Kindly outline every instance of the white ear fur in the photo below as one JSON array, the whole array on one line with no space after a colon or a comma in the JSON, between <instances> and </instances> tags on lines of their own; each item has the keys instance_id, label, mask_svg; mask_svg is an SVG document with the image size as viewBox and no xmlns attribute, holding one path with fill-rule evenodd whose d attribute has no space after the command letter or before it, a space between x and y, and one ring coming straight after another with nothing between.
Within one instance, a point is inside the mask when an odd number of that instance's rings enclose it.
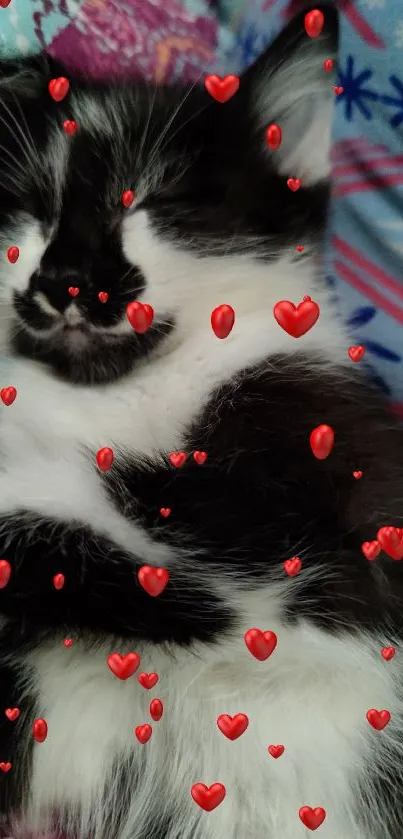
<instances>
[{"instance_id":1,"label":"white ear fur","mask_svg":"<svg viewBox=\"0 0 403 839\"><path fill-rule=\"evenodd\" d=\"M298 19L301 23L301 34L287 42L285 37L285 49L275 67L271 64L269 49L266 72L261 73L255 88L254 108L262 135L262 141L267 153L275 163L278 172L286 177L300 178L307 186L325 179L330 175L330 148L334 103L335 69L327 73L324 67L325 59L332 59L335 65L336 54L334 33L330 37L326 32L326 14L324 33L317 39L312 39L307 36L303 27L303 15ZM279 125L282 131L282 143L278 150L270 150L266 142L266 128L273 123Z\"/></svg>"}]
</instances>

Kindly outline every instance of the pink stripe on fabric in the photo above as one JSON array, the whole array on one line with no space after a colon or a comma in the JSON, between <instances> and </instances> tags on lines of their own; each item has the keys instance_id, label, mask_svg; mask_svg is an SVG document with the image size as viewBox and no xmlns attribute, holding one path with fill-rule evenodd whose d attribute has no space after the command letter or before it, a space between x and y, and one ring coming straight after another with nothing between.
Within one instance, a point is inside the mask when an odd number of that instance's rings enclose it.
<instances>
[{"instance_id":1,"label":"pink stripe on fabric","mask_svg":"<svg viewBox=\"0 0 403 839\"><path fill-rule=\"evenodd\" d=\"M393 318L399 323L403 325L403 310L398 307L363 280L355 273L343 263L336 259L334 263L334 268L341 278L359 291L387 314Z\"/></svg>"}]
</instances>

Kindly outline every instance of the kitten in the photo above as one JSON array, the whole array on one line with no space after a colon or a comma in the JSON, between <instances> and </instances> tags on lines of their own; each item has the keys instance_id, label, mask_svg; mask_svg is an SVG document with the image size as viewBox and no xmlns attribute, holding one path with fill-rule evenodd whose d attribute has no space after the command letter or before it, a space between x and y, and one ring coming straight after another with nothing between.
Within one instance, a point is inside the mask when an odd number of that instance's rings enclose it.
<instances>
[{"instance_id":1,"label":"kitten","mask_svg":"<svg viewBox=\"0 0 403 839\"><path fill-rule=\"evenodd\" d=\"M5 828L18 838L50 836L91 839L294 839L308 835L299 815L301 807L323 808L320 839L400 839L402 818L402 565L383 553L373 562L362 554L361 543L375 539L379 527L402 523L401 436L381 399L348 356L349 338L335 316L322 276L321 253L329 189L329 149L335 80L322 64L337 51L337 16L327 8L322 36L308 39L301 14L241 79L238 93L224 105L214 101L202 84L186 89L81 81L43 57L3 67L0 86L1 198L1 342L10 360L10 384L18 390L15 402L2 410L0 443L0 556L11 564L11 579L0 590L0 682L2 709L21 709L17 721L0 712L0 761L13 763L0 779L0 810ZM297 341L277 324L272 309L280 299L300 303L307 294L321 307L319 321ZM263 662L250 652L243 637L252 627L275 633L279 643ZM335 446L326 460L315 459L309 444L311 431L323 423L335 429ZM210 325L211 311L224 303L233 307L237 318L230 336L219 341ZM150 596L137 577L143 565L167 569L170 579L159 596ZM226 797L208 813L191 796L197 783L224 785ZM136 300L154 307L154 321L142 335L127 321L126 306ZM108 656L136 652L141 659L137 673L120 680L108 666ZM216 721L223 714L248 716L249 727L234 741L223 734ZM70 78L70 93L58 104L48 93L49 80L62 76ZM366 720L368 709L389 710L392 721L380 732ZM284 140L276 152L266 146L266 129L271 122L281 125ZM101 472L95 454L106 446L115 452L111 470ZM33 740L33 722L43 718L49 730L44 743ZM139 672L158 673L159 681L150 691L138 682ZM283 562L299 556L301 572L288 577ZM164 703L162 719L153 720L149 705L156 697ZM141 744L134 729L151 724L152 738ZM20 248L19 259L12 265L5 256L10 245ZM171 452L185 452L184 466L171 465ZM381 658L384 645L398 649L391 662ZM136 200L125 208L121 193L132 189ZM73 137L63 130L64 119L77 121ZM274 759L267 747L282 744L285 753ZM288 188L289 177L303 180L298 192ZM196 451L208 453L202 466L192 456ZM64 575L64 587L55 586L55 575Z\"/></svg>"}]
</instances>

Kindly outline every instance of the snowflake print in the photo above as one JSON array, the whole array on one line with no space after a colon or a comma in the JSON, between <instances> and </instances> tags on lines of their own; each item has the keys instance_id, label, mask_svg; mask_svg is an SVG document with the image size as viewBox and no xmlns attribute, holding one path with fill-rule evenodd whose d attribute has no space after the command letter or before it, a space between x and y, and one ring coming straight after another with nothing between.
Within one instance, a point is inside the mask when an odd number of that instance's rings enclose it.
<instances>
[{"instance_id":1,"label":"snowflake print","mask_svg":"<svg viewBox=\"0 0 403 839\"><path fill-rule=\"evenodd\" d=\"M385 94L380 95L379 98L382 103L396 109L395 115L391 118L390 123L393 128L398 128L403 122L403 81L398 78L394 73L389 78L390 83L396 92L396 96L392 96Z\"/></svg>"},{"instance_id":2,"label":"snowflake print","mask_svg":"<svg viewBox=\"0 0 403 839\"><path fill-rule=\"evenodd\" d=\"M403 20L399 20L401 21L398 21L395 27L395 46L399 48L403 48Z\"/></svg>"},{"instance_id":3,"label":"snowflake print","mask_svg":"<svg viewBox=\"0 0 403 839\"><path fill-rule=\"evenodd\" d=\"M345 109L345 117L349 122L353 119L354 106L367 120L372 120L372 112L368 106L369 102L376 102L380 98L375 91L363 86L373 77L373 71L368 68L356 73L355 66L355 59L351 54L347 58L345 71L339 68L339 77L338 84L343 87L343 92L336 100L336 104L344 103Z\"/></svg>"}]
</instances>

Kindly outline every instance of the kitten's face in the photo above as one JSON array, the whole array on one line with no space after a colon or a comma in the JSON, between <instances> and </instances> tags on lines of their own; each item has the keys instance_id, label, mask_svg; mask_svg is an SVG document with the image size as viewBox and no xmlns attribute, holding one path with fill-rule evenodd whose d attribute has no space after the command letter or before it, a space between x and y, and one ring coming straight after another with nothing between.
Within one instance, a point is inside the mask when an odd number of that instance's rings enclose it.
<instances>
[{"instance_id":1,"label":"kitten's face","mask_svg":"<svg viewBox=\"0 0 403 839\"><path fill-rule=\"evenodd\" d=\"M323 71L322 56L329 57L331 33L313 43L304 34L300 21L241 81L240 92L227 104L214 103L202 86L191 90L90 85L70 78L71 88L64 102L54 103L47 90L50 78L68 73L41 60L24 66L19 74L7 67L0 88L0 140L3 147L0 175L1 204L0 233L3 254L14 244L21 252L15 265L3 258L1 295L12 351L48 364L55 374L79 383L110 382L129 372L152 351L164 352L164 342L184 340L190 330L209 329L209 312L220 303L256 306L265 289L253 282L253 260L257 253L268 259L267 283L284 253L317 234L324 218L324 192L314 184L326 177L332 81ZM154 321L146 334L135 333L126 316L127 303L137 300L154 306ZM280 119L285 138L275 168L265 145L265 126ZM292 193L286 185L287 176L302 177L305 193ZM64 119L76 120L78 128L73 137L63 130ZM293 82L292 65L298 60L298 87L290 97L289 87ZM122 193L133 189L136 198L128 209L122 204ZM300 136L300 157L294 142L300 116L306 132ZM285 48L289 50L289 62L278 64ZM307 101L311 103L311 121L307 120Z\"/></svg>"}]
</instances>

